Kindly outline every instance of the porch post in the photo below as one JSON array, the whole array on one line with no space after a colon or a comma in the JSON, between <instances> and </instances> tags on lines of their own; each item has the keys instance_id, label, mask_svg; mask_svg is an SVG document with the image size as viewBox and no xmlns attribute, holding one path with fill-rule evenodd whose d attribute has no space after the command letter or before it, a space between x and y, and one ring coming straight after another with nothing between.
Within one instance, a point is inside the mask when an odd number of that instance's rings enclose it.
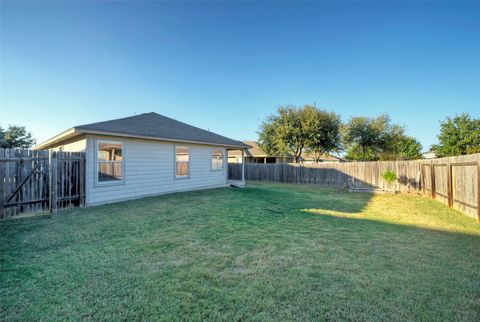
<instances>
[{"instance_id":1,"label":"porch post","mask_svg":"<svg viewBox=\"0 0 480 322\"><path fill-rule=\"evenodd\" d=\"M245 164L244 149L242 149L242 182L245 183Z\"/></svg>"}]
</instances>

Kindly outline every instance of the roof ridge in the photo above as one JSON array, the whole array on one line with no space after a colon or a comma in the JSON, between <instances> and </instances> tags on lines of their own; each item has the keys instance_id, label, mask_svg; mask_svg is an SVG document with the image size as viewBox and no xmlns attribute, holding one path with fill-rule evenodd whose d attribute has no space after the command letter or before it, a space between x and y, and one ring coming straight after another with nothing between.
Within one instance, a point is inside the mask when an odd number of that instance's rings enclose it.
<instances>
[{"instance_id":1,"label":"roof ridge","mask_svg":"<svg viewBox=\"0 0 480 322\"><path fill-rule=\"evenodd\" d=\"M96 124L109 122L114 121L124 120L126 119L138 117L143 115L152 114L160 115L160 114L153 112L147 112L145 113L141 113L141 114L123 117L117 118L101 121L89 123L73 126L73 128L78 128L86 126L88 126Z\"/></svg>"}]
</instances>

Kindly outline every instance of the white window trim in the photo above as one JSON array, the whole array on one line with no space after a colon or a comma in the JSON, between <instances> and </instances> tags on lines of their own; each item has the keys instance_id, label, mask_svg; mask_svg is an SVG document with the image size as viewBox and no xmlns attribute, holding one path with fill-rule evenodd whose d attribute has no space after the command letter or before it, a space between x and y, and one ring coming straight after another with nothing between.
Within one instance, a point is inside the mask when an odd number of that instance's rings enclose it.
<instances>
[{"instance_id":1,"label":"white window trim","mask_svg":"<svg viewBox=\"0 0 480 322\"><path fill-rule=\"evenodd\" d=\"M173 172L174 178L175 180L179 180L190 179L191 175L190 162L191 162L190 157L191 155L190 150L191 150L190 146L186 145L180 145L174 144L173 163L173 167L174 171ZM177 163L176 157L176 153L177 147L187 148L188 152L188 157L187 170L188 174L186 175L178 176L176 173L176 161Z\"/></svg>"},{"instance_id":2,"label":"white window trim","mask_svg":"<svg viewBox=\"0 0 480 322\"><path fill-rule=\"evenodd\" d=\"M99 139L95 141L95 167L94 178L95 186L104 186L119 185L123 185L125 182L125 152L124 143L120 141L116 141ZM100 142L101 143L105 143L120 144L122 148L122 162L121 160L122 166L122 179L120 180L116 180L104 181L100 182L99 179L98 173L99 169L98 150Z\"/></svg>"},{"instance_id":3,"label":"white window trim","mask_svg":"<svg viewBox=\"0 0 480 322\"><path fill-rule=\"evenodd\" d=\"M211 150L210 157L210 170L213 171L223 171L225 168L225 152L220 148L214 148ZM222 154L222 167L217 169L214 169L213 166L213 161L212 163L213 158L213 154L215 150L219 150Z\"/></svg>"}]
</instances>

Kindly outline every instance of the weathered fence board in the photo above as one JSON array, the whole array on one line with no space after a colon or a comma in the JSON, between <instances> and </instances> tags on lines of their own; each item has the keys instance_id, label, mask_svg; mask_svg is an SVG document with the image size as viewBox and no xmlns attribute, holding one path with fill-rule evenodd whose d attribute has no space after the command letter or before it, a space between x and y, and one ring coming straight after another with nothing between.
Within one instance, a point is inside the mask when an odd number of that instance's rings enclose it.
<instances>
[{"instance_id":1,"label":"weathered fence board","mask_svg":"<svg viewBox=\"0 0 480 322\"><path fill-rule=\"evenodd\" d=\"M84 178L85 170L85 154L80 152L54 152L16 149L0 149L0 218L13 217L17 215L73 206L79 206L84 204L85 196Z\"/></svg>"},{"instance_id":2,"label":"weathered fence board","mask_svg":"<svg viewBox=\"0 0 480 322\"><path fill-rule=\"evenodd\" d=\"M245 164L245 180L306 184L313 184L326 187L373 188L389 188L387 183L383 180L382 175L386 170L393 170L398 178L392 188L402 192L413 191L420 191L429 196L472 217L480 219L479 201L480 197L480 154L468 155L428 160L356 162L313 164L259 164L249 163ZM242 164L229 163L228 168L229 179L240 180L242 173Z\"/></svg>"}]
</instances>

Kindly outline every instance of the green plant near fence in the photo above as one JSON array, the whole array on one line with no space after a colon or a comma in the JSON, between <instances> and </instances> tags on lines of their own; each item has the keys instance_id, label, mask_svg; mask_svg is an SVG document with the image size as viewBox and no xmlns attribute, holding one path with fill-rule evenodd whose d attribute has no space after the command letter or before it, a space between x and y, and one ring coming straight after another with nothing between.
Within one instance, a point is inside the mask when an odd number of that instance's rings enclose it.
<instances>
[{"instance_id":1,"label":"green plant near fence","mask_svg":"<svg viewBox=\"0 0 480 322\"><path fill-rule=\"evenodd\" d=\"M382 174L382 178L386 181L389 187L394 183L397 178L396 174L395 172L391 170L387 170Z\"/></svg>"}]
</instances>

